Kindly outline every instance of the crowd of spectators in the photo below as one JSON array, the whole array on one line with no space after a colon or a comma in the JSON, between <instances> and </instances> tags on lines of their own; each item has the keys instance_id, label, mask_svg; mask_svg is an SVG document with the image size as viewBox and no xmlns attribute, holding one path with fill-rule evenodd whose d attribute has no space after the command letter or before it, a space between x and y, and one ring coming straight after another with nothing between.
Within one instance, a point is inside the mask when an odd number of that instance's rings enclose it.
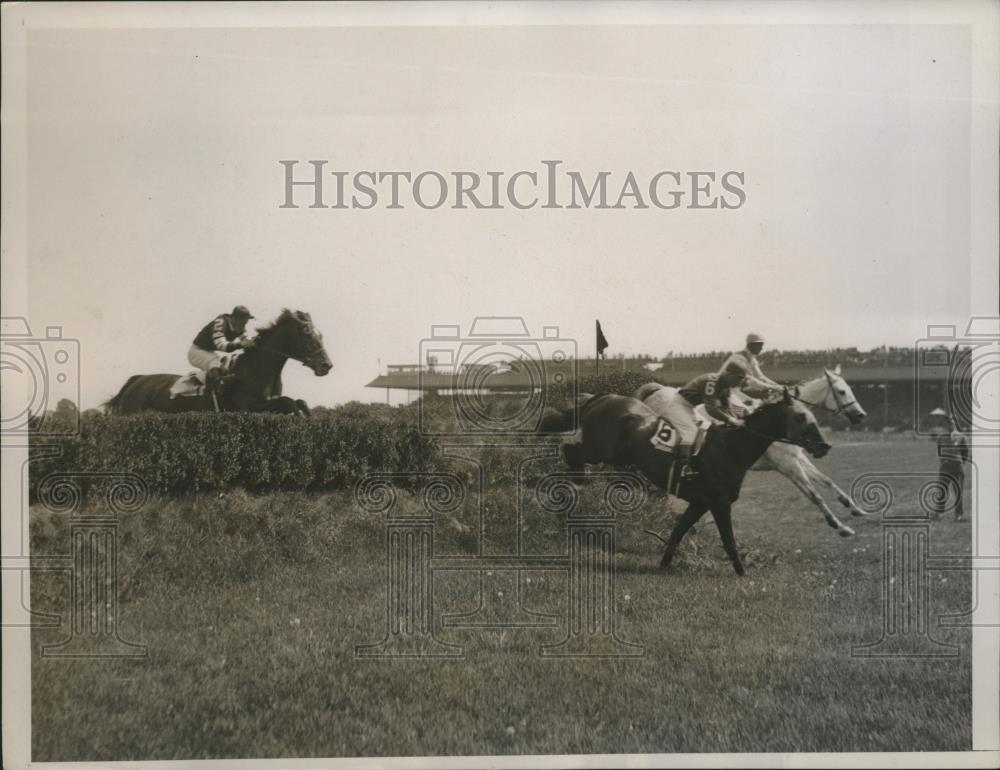
<instances>
[{"instance_id":1,"label":"crowd of spectators","mask_svg":"<svg viewBox=\"0 0 1000 770\"><path fill-rule=\"evenodd\" d=\"M766 350L759 357L763 366L792 365L834 365L838 364L856 366L913 366L915 351L915 347L882 346L868 351L862 351L855 347L814 350ZM661 362L664 366L682 368L703 368L708 370L719 365L732 351L715 351L699 354L675 354L671 352L662 358Z\"/></svg>"}]
</instances>

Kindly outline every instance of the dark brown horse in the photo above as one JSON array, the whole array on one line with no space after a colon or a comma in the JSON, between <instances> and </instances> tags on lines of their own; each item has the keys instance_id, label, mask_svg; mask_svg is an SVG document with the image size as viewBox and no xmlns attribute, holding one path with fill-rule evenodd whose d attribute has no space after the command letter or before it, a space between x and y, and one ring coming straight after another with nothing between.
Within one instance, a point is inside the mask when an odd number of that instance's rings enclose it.
<instances>
[{"instance_id":1,"label":"dark brown horse","mask_svg":"<svg viewBox=\"0 0 1000 770\"><path fill-rule=\"evenodd\" d=\"M235 361L231 379L218 399L219 411L264 411L308 415L309 410L304 401L292 399L281 394L281 371L289 358L300 361L318 376L325 376L333 367L323 345L322 336L315 327L308 313L285 309L274 323L259 330L254 346L245 350ZM132 376L114 397L104 404L110 414L128 414L143 411L177 412L200 411L214 411L215 405L210 395L170 397L170 389L181 375L171 374L152 374Z\"/></svg>"},{"instance_id":2,"label":"dark brown horse","mask_svg":"<svg viewBox=\"0 0 1000 770\"><path fill-rule=\"evenodd\" d=\"M709 429L703 446L696 460L697 476L681 480L677 495L690 503L670 534L660 567L667 570L684 535L708 510L712 513L725 550L738 574L744 575L744 568L737 550L732 526L731 507L738 498L745 474L774 441L798 444L814 456L821 457L830 449L810 411L786 392L781 402L765 405L746 417L743 428L714 426ZM655 485L666 489L674 454L658 447L657 436L662 434L660 418L641 401L630 397L608 394L593 398L583 406L580 415L582 438L580 443L563 445L566 461L573 470L582 471L586 463L606 463L618 466L634 466Z\"/></svg>"}]
</instances>

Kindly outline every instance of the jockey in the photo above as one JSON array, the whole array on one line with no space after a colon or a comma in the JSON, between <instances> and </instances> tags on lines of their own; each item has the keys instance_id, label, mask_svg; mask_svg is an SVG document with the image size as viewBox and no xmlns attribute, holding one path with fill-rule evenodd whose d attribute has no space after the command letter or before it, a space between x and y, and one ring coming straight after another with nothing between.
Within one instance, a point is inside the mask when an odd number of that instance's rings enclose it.
<instances>
[{"instance_id":1,"label":"jockey","mask_svg":"<svg viewBox=\"0 0 1000 770\"><path fill-rule=\"evenodd\" d=\"M730 355L721 366L719 373L729 371L735 373L742 373L745 379L744 383L740 386L740 390L747 395L760 398L766 397L776 390L780 390L782 386L764 375L757 357L762 351L764 344L763 336L753 333L749 333L746 338L746 348Z\"/></svg>"},{"instance_id":2,"label":"jockey","mask_svg":"<svg viewBox=\"0 0 1000 770\"><path fill-rule=\"evenodd\" d=\"M216 380L220 376L226 355L240 349L252 346L253 341L246 336L246 322L254 317L244 305L237 305L230 314L221 314L204 326L194 340L188 352L188 361L194 366L206 372L208 380Z\"/></svg>"},{"instance_id":3,"label":"jockey","mask_svg":"<svg viewBox=\"0 0 1000 770\"><path fill-rule=\"evenodd\" d=\"M707 413L712 417L724 423L738 427L744 425L743 420L733 415L730 410L729 399L730 390L743 384L745 378L741 373L728 370L721 373L703 374L684 385L664 407L664 415L674 427L678 435L677 458L680 464L682 477L694 475L691 465L691 451L698 432L694 408L703 403Z\"/></svg>"}]
</instances>

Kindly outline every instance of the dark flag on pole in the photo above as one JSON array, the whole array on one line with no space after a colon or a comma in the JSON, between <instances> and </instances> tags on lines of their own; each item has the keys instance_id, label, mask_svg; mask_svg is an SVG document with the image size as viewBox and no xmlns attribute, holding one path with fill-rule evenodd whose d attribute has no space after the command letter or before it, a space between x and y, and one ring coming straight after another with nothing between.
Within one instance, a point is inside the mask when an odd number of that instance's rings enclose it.
<instances>
[{"instance_id":1,"label":"dark flag on pole","mask_svg":"<svg viewBox=\"0 0 1000 770\"><path fill-rule=\"evenodd\" d=\"M599 356L603 357L604 350L609 346L608 342L603 333L599 319L596 322L596 349Z\"/></svg>"}]
</instances>

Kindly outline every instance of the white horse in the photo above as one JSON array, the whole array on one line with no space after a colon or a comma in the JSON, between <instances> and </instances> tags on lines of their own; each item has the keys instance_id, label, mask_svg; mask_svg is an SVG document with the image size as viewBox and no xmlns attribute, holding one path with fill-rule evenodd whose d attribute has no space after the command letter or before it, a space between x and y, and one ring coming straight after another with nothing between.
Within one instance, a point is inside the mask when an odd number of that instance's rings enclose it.
<instances>
[{"instance_id":1,"label":"white horse","mask_svg":"<svg viewBox=\"0 0 1000 770\"><path fill-rule=\"evenodd\" d=\"M842 536L855 535L854 530L842 522L831 510L816 489L816 484L823 484L836 493L838 501L855 516L867 516L831 478L817 468L801 447L789 444L774 442L751 470L777 470L790 479L803 494L820 510L828 524ZM792 390L795 398L813 408L819 407L836 414L844 414L853 425L861 422L867 415L856 399L850 387L841 375L839 364L834 370L824 369L820 376L797 385ZM633 395L663 417L661 406L676 394L677 389L652 382L640 387ZM748 411L761 403L735 393L730 398L739 398ZM695 412L704 428L713 422L700 405Z\"/></svg>"}]
</instances>

